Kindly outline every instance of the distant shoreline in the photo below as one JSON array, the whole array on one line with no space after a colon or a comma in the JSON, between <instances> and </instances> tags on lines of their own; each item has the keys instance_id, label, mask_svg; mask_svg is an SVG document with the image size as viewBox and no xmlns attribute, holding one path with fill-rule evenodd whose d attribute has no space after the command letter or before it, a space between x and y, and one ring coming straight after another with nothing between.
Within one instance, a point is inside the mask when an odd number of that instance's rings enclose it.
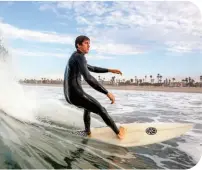
<instances>
[{"instance_id":1,"label":"distant shoreline","mask_svg":"<svg viewBox=\"0 0 202 170\"><path fill-rule=\"evenodd\" d=\"M161 86L156 87L152 86L132 86L128 85L122 86L117 86L105 85L103 86L107 89L120 90L126 90L143 91L151 91L168 92L175 92L192 93L202 93L202 87L165 87ZM22 83L22 85L31 86L48 86L57 87L61 87L64 85L60 84L34 84ZM88 85L82 85L82 87L86 88L90 88L90 86Z\"/></svg>"}]
</instances>

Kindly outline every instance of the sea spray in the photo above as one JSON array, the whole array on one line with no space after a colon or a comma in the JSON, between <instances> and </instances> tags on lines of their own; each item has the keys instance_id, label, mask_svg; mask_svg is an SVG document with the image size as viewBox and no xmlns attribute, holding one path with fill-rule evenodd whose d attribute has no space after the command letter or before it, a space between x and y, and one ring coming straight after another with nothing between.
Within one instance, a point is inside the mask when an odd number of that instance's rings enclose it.
<instances>
[{"instance_id":1,"label":"sea spray","mask_svg":"<svg viewBox=\"0 0 202 170\"><path fill-rule=\"evenodd\" d=\"M16 73L12 66L12 60L11 55L8 50L5 46L2 39L0 39L0 110L2 110L7 114L21 120L22 121L32 121L32 123L35 119L36 121L34 112L35 104L34 100L32 100L28 98L28 94L25 94L21 85L19 84L15 74Z\"/></svg>"}]
</instances>

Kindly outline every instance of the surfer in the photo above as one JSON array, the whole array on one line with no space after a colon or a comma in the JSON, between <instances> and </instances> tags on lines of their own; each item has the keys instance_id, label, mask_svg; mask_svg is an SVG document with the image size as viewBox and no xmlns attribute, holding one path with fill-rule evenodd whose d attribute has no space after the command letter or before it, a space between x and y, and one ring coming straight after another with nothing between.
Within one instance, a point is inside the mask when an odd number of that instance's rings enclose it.
<instances>
[{"instance_id":1,"label":"surfer","mask_svg":"<svg viewBox=\"0 0 202 170\"><path fill-rule=\"evenodd\" d=\"M64 93L66 101L70 104L72 104L79 108L83 108L84 110L83 121L84 119L85 131L89 136L91 135L90 124L91 119L90 116L91 112L98 114L111 129L112 129L119 139L123 139L126 130L122 127L118 128L111 117L109 115L106 109L94 98L88 94L82 89L81 82L81 76L83 76L84 80L93 88L98 91L104 94L111 100L111 104L113 104L115 100L113 94L109 92L91 75L89 71L97 73L105 73L109 72L122 75L121 71L114 69L109 69L88 65L85 56L88 52L90 47L90 39L86 36L82 35L77 37L75 41L75 45L76 49L70 57L67 63L64 75Z\"/></svg>"}]
</instances>

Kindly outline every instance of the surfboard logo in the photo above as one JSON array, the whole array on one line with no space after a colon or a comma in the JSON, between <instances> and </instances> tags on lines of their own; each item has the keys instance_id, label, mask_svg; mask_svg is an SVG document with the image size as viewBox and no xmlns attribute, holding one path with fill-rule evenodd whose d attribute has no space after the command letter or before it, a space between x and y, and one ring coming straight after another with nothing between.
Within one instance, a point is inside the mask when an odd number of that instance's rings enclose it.
<instances>
[{"instance_id":1,"label":"surfboard logo","mask_svg":"<svg viewBox=\"0 0 202 170\"><path fill-rule=\"evenodd\" d=\"M157 133L157 129L153 127L149 127L146 129L146 133L149 135L155 135Z\"/></svg>"}]
</instances>

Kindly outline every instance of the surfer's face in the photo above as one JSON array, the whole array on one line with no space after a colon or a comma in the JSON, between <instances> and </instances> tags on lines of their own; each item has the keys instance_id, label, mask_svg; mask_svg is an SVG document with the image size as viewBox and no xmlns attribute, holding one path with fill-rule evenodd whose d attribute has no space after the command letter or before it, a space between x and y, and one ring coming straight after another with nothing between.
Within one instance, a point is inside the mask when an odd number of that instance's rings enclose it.
<instances>
[{"instance_id":1,"label":"surfer's face","mask_svg":"<svg viewBox=\"0 0 202 170\"><path fill-rule=\"evenodd\" d=\"M88 40L84 40L80 46L78 43L78 49L84 53L85 54L89 52L90 46L90 41Z\"/></svg>"}]
</instances>

